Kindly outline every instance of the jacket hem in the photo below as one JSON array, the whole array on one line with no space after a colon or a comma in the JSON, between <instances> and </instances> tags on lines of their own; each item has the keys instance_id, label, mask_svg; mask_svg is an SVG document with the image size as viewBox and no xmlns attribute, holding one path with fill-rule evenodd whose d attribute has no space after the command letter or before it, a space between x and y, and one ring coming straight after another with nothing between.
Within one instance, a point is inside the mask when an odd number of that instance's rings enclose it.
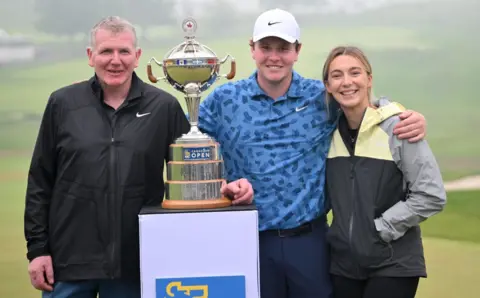
<instances>
[{"instance_id":1,"label":"jacket hem","mask_svg":"<svg viewBox=\"0 0 480 298\"><path fill-rule=\"evenodd\" d=\"M387 269L383 269L377 270L368 275L371 277L421 277L425 278L427 277L427 273L423 270L393 270L386 268Z\"/></svg>"},{"instance_id":2,"label":"jacket hem","mask_svg":"<svg viewBox=\"0 0 480 298\"><path fill-rule=\"evenodd\" d=\"M54 266L55 281L77 281L82 280L105 279L111 279L115 277L108 274L105 268L104 264L72 264L59 267L58 266Z\"/></svg>"},{"instance_id":3,"label":"jacket hem","mask_svg":"<svg viewBox=\"0 0 480 298\"><path fill-rule=\"evenodd\" d=\"M414 277L427 278L427 273L423 270L402 270L386 268L387 269L378 269L367 273L365 269L362 269L361 272L366 274L352 274L348 272L341 270L331 269L330 274L347 278L359 280L363 280L374 277Z\"/></svg>"}]
</instances>

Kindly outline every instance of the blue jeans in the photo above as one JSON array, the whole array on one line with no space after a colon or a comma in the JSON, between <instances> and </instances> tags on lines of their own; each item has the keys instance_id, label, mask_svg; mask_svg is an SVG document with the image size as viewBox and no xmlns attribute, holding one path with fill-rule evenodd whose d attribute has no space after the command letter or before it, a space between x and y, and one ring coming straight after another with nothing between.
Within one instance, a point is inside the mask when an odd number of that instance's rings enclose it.
<instances>
[{"instance_id":1,"label":"blue jeans","mask_svg":"<svg viewBox=\"0 0 480 298\"><path fill-rule=\"evenodd\" d=\"M331 278L329 272L329 250L326 237L328 228L325 216L323 216L310 223L307 228L302 229L297 235L279 235L278 231L269 230L271 231L260 232L260 285L262 298L332 298L332 287Z\"/></svg>"},{"instance_id":2,"label":"blue jeans","mask_svg":"<svg viewBox=\"0 0 480 298\"><path fill-rule=\"evenodd\" d=\"M136 282L120 280L88 280L86 281L62 282L56 282L52 292L42 292L42 298L97 298L97 294L99 298L140 298L140 283Z\"/></svg>"}]
</instances>

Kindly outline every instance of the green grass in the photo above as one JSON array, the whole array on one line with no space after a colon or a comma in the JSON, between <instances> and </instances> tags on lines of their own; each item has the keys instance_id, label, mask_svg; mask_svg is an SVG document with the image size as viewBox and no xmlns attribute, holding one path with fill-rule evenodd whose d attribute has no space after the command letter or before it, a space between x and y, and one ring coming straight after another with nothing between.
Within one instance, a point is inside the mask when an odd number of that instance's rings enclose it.
<instances>
[{"instance_id":1,"label":"green grass","mask_svg":"<svg viewBox=\"0 0 480 298\"><path fill-rule=\"evenodd\" d=\"M426 238L424 244L428 277L425 279L421 279L418 292L416 298L477 298L480 291L480 284L477 279L480 274L480 245L476 243L475 244L442 239Z\"/></svg>"},{"instance_id":2,"label":"green grass","mask_svg":"<svg viewBox=\"0 0 480 298\"><path fill-rule=\"evenodd\" d=\"M480 191L466 191L464 192L459 192L449 193L447 200L447 204L443 212L429 219L421 224L423 235L427 237L431 237L462 241L474 242L480 244Z\"/></svg>"},{"instance_id":3,"label":"green grass","mask_svg":"<svg viewBox=\"0 0 480 298\"><path fill-rule=\"evenodd\" d=\"M31 287L29 283L27 268L28 264L25 257L26 251L23 236L23 211L24 201L25 179L7 179L0 183L0 188L2 192L0 214L0 234L2 237L0 260L1 267L0 272L0 297L39 297L37 293Z\"/></svg>"},{"instance_id":4,"label":"green grass","mask_svg":"<svg viewBox=\"0 0 480 298\"><path fill-rule=\"evenodd\" d=\"M36 122L31 123L17 122L12 122L0 126L0 134L2 139L0 141L0 152L4 150L13 151L17 151L22 152L29 151L33 148L35 140L37 135L38 129L38 123Z\"/></svg>"}]
</instances>

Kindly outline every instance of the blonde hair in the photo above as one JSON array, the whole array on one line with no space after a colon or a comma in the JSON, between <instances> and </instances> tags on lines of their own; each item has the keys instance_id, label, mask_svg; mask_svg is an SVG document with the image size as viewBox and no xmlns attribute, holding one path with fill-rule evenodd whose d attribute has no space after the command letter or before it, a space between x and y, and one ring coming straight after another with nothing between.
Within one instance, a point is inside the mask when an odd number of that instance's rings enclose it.
<instances>
[{"instance_id":1,"label":"blonde hair","mask_svg":"<svg viewBox=\"0 0 480 298\"><path fill-rule=\"evenodd\" d=\"M368 59L362 50L357 47L351 46L338 46L331 50L324 64L323 71L323 83L328 84L330 65L335 58L342 55L346 55L351 56L357 59L362 63L365 68L367 75L372 75L372 68L370 63ZM327 91L325 93L325 99L328 111L330 111L329 107L331 103L334 99L332 94ZM371 88L368 88L368 96L371 103L375 101Z\"/></svg>"},{"instance_id":2,"label":"blonde hair","mask_svg":"<svg viewBox=\"0 0 480 298\"><path fill-rule=\"evenodd\" d=\"M131 31L134 37L134 47L136 48L138 43L137 38L135 27L128 21L120 17L116 16L109 16L104 18L94 25L90 32L90 47L95 49L96 34L99 29L104 29L109 31L115 34L120 33L126 31Z\"/></svg>"}]
</instances>

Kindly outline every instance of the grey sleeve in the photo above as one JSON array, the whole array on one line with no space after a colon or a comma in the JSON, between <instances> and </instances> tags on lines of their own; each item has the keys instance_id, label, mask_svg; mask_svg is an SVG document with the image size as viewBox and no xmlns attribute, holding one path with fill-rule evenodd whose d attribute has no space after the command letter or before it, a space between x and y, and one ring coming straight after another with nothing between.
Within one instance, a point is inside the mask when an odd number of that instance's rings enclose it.
<instances>
[{"instance_id":1,"label":"grey sleeve","mask_svg":"<svg viewBox=\"0 0 480 298\"><path fill-rule=\"evenodd\" d=\"M382 107L387 105L391 103L392 103L386 96L382 96L378 98L375 98L372 103L374 106L378 107Z\"/></svg>"},{"instance_id":2,"label":"grey sleeve","mask_svg":"<svg viewBox=\"0 0 480 298\"><path fill-rule=\"evenodd\" d=\"M399 139L389 131L398 121L390 125L388 130L390 137L390 147L394 161L403 174L407 192L406 200L399 202L384 212L380 218L375 219L375 224L376 228L383 240L388 242L398 239L403 236L408 229L419 224L428 218L442 211L446 203L446 194L439 166L426 140L422 140L414 143Z\"/></svg>"}]
</instances>

